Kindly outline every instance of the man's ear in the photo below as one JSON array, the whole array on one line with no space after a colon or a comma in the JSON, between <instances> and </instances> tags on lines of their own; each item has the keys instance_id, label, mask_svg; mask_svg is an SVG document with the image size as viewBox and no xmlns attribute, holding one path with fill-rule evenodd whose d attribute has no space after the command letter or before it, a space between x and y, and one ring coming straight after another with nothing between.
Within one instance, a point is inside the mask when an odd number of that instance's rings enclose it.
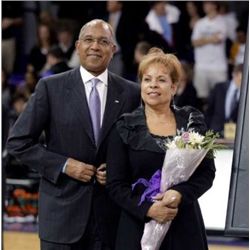
<instances>
[{"instance_id":1,"label":"man's ear","mask_svg":"<svg viewBox=\"0 0 250 250\"><path fill-rule=\"evenodd\" d=\"M78 49L79 49L80 41L78 39L75 43L75 47L77 52L77 54L79 54Z\"/></svg>"},{"instance_id":2,"label":"man's ear","mask_svg":"<svg viewBox=\"0 0 250 250\"><path fill-rule=\"evenodd\" d=\"M117 51L117 46L115 44L112 46L112 50L113 54Z\"/></svg>"}]
</instances>

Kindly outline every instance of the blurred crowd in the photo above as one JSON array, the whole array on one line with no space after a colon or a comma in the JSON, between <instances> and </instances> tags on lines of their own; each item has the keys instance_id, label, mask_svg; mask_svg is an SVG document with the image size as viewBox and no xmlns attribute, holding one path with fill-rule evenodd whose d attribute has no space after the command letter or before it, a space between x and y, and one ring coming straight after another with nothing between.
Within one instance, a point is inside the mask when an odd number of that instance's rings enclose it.
<instances>
[{"instance_id":1,"label":"blurred crowd","mask_svg":"<svg viewBox=\"0 0 250 250\"><path fill-rule=\"evenodd\" d=\"M141 59L153 45L159 47L166 52L174 53L183 63L184 73L174 101L177 106L191 105L203 111L206 116L209 127L223 134L223 126L226 121L237 121L237 104L240 97L240 87L248 21L248 2L234 1L217 2L209 1L149 1L145 2L133 1L78 1L73 2L53 1L2 1L2 98L3 144L8 134L8 131L24 108L37 83L40 78L59 73L79 66L79 60L75 50L75 43L81 26L86 22L95 18L103 19L109 22L115 30L117 50L110 66L110 70L130 80L138 81L137 74L137 68Z\"/></svg>"}]
</instances>

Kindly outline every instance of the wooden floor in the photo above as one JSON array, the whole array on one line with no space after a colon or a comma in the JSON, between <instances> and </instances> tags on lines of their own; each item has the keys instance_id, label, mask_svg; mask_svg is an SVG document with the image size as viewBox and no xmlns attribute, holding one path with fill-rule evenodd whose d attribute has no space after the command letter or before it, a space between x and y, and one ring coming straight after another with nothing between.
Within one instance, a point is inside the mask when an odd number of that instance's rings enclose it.
<instances>
[{"instance_id":1,"label":"wooden floor","mask_svg":"<svg viewBox=\"0 0 250 250\"><path fill-rule=\"evenodd\" d=\"M39 250L39 240L37 234L31 233L10 232L4 232L4 238L3 236L4 242L4 250ZM234 247L225 246L221 246L211 245L213 246L209 246L209 250L246 250L250 249L246 247L238 247L232 246Z\"/></svg>"}]
</instances>

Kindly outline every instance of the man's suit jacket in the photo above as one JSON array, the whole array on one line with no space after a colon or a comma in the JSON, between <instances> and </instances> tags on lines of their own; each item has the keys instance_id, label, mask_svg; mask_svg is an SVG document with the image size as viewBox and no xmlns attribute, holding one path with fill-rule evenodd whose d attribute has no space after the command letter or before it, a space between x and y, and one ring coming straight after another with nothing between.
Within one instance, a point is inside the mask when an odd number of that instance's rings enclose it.
<instances>
[{"instance_id":1,"label":"man's suit jacket","mask_svg":"<svg viewBox=\"0 0 250 250\"><path fill-rule=\"evenodd\" d=\"M237 121L238 106L235 107L235 109L230 116L230 119L226 120L225 109L225 104L227 92L230 85L230 82L224 82L216 84L209 97L208 104L208 108L206 114L206 121L208 125L209 128L212 129L217 132L223 133L224 127L224 123L230 120L234 122L238 122Z\"/></svg>"},{"instance_id":2,"label":"man's suit jacket","mask_svg":"<svg viewBox=\"0 0 250 250\"><path fill-rule=\"evenodd\" d=\"M106 147L108 135L113 124L121 114L134 110L140 103L140 94L138 85L128 81L110 72L108 74L108 89L106 106L99 143L95 145L90 116L83 82L82 82L79 68L40 80L25 110L19 118L11 132L8 142L9 153L15 156L28 166L37 170L41 176L39 195L39 234L41 239L48 241L60 243L72 243L78 241L84 233L90 214L95 214L101 236L108 243L114 239L117 210L114 204L109 201L104 187L93 181L88 183L78 181L62 173L62 169L68 157L97 166L106 162ZM43 130L46 135L46 145L39 145L38 139Z\"/></svg>"}]
</instances>

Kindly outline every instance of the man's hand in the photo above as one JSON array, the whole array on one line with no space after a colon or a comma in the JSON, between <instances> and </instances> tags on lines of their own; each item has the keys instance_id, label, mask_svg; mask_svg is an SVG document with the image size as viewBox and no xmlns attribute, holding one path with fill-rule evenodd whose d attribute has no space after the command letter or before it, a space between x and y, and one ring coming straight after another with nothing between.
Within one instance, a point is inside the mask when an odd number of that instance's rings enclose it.
<instances>
[{"instance_id":1,"label":"man's hand","mask_svg":"<svg viewBox=\"0 0 250 250\"><path fill-rule=\"evenodd\" d=\"M104 163L100 165L101 166L97 168L96 174L96 178L97 182L101 184L101 185L105 185L106 183L106 163Z\"/></svg>"},{"instance_id":2,"label":"man's hand","mask_svg":"<svg viewBox=\"0 0 250 250\"><path fill-rule=\"evenodd\" d=\"M69 158L67 161L67 163L65 173L66 174L71 177L77 180L84 182L89 182L96 172L96 168L92 165L91 165Z\"/></svg>"},{"instance_id":3,"label":"man's hand","mask_svg":"<svg viewBox=\"0 0 250 250\"><path fill-rule=\"evenodd\" d=\"M223 40L221 33L220 35L220 33L216 33L216 34L211 35L207 37L202 37L198 39L192 41L192 45L195 47L198 47L203 46L209 44L218 44L224 41Z\"/></svg>"}]
</instances>

